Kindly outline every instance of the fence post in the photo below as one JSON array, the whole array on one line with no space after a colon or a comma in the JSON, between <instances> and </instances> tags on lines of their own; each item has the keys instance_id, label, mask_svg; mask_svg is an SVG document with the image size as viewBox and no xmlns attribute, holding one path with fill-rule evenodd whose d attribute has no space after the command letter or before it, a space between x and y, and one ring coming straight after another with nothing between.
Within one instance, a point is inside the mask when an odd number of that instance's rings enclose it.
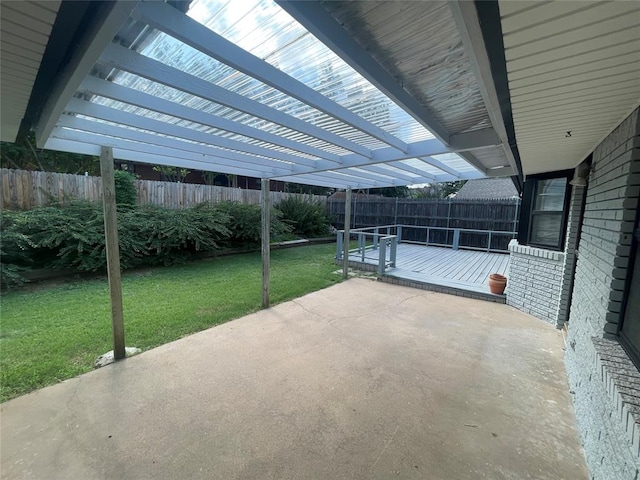
<instances>
[{"instance_id":1,"label":"fence post","mask_svg":"<svg viewBox=\"0 0 640 480\"><path fill-rule=\"evenodd\" d=\"M336 252L336 260L341 260L342 258L343 246L343 231L338 229L337 233Z\"/></svg>"},{"instance_id":2,"label":"fence post","mask_svg":"<svg viewBox=\"0 0 640 480\"><path fill-rule=\"evenodd\" d=\"M426 246L429 246L429 238L430 230L427 226L426 231Z\"/></svg>"},{"instance_id":3,"label":"fence post","mask_svg":"<svg viewBox=\"0 0 640 480\"><path fill-rule=\"evenodd\" d=\"M453 245L452 246L453 250L458 250L459 244L460 230L461 229L458 228L454 229L453 241Z\"/></svg>"},{"instance_id":4,"label":"fence post","mask_svg":"<svg viewBox=\"0 0 640 480\"><path fill-rule=\"evenodd\" d=\"M345 201L345 220L344 231L343 254L343 279L348 279L349 259L350 228L351 205L352 191L349 186L346 190Z\"/></svg>"},{"instance_id":5,"label":"fence post","mask_svg":"<svg viewBox=\"0 0 640 480\"><path fill-rule=\"evenodd\" d=\"M380 242L379 254L378 272L378 275L383 275L385 272L386 264L386 239L382 239L384 241Z\"/></svg>"},{"instance_id":6,"label":"fence post","mask_svg":"<svg viewBox=\"0 0 640 480\"><path fill-rule=\"evenodd\" d=\"M488 241L487 252L490 252L491 249L492 233L490 230L488 233Z\"/></svg>"},{"instance_id":7,"label":"fence post","mask_svg":"<svg viewBox=\"0 0 640 480\"><path fill-rule=\"evenodd\" d=\"M397 238L397 242L400 243L401 243L402 239L402 226L400 225L398 225L396 229Z\"/></svg>"},{"instance_id":8,"label":"fence post","mask_svg":"<svg viewBox=\"0 0 640 480\"><path fill-rule=\"evenodd\" d=\"M398 197L396 197L395 200L395 205L394 220L394 224L397 224L398 208Z\"/></svg>"},{"instance_id":9,"label":"fence post","mask_svg":"<svg viewBox=\"0 0 640 480\"><path fill-rule=\"evenodd\" d=\"M374 250L378 248L379 244L379 228L376 227L374 230L373 248Z\"/></svg>"},{"instance_id":10,"label":"fence post","mask_svg":"<svg viewBox=\"0 0 640 480\"><path fill-rule=\"evenodd\" d=\"M390 260L391 266L395 268L396 267L397 247L398 242L398 238L397 236L394 238L392 238L390 248Z\"/></svg>"}]
</instances>

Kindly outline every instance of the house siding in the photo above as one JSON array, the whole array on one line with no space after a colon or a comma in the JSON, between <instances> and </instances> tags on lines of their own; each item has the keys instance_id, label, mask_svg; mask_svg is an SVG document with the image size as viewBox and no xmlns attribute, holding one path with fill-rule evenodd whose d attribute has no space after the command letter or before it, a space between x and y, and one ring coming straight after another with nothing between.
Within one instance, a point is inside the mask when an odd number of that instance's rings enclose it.
<instances>
[{"instance_id":1,"label":"house siding","mask_svg":"<svg viewBox=\"0 0 640 480\"><path fill-rule=\"evenodd\" d=\"M640 478L640 460L638 418L634 412L640 412L640 374L630 361L615 339L620 320L626 277L629 269L632 234L640 189L640 125L637 109L627 118L595 149L586 197L573 286L565 360L579 428L592 478L600 480L636 480ZM572 202L572 215L579 217L580 204L577 197Z\"/></svg>"}]
</instances>

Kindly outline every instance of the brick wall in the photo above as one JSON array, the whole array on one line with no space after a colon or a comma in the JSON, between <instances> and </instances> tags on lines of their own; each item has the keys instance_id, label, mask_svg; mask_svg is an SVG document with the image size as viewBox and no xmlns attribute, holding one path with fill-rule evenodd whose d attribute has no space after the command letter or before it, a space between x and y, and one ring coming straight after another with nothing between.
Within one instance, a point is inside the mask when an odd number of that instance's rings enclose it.
<instances>
[{"instance_id":1,"label":"brick wall","mask_svg":"<svg viewBox=\"0 0 640 480\"><path fill-rule=\"evenodd\" d=\"M565 256L563 252L552 251L518 244L517 240L512 240L509 245L510 259L508 278L507 303L512 306L524 312L558 326L558 313L561 295Z\"/></svg>"},{"instance_id":2,"label":"brick wall","mask_svg":"<svg viewBox=\"0 0 640 480\"><path fill-rule=\"evenodd\" d=\"M587 190L582 231L579 243L569 322L568 344L565 360L579 428L584 445L587 462L593 478L600 480L625 480L640 479L640 456L634 434L640 417L631 412L629 398L637 398L640 402L640 375L630 361L619 357L625 353L618 348L618 356L603 362L603 344L605 353L618 345L615 341L607 342L607 338L614 339L621 316L621 304L629 262L631 237L640 191L640 123L637 109L597 147L593 154L593 162Z\"/></svg>"},{"instance_id":3,"label":"brick wall","mask_svg":"<svg viewBox=\"0 0 640 480\"><path fill-rule=\"evenodd\" d=\"M572 297L573 282L577 257L578 236L580 228L580 220L583 213L583 202L586 191L585 187L574 186L571 193L570 206L567 222L567 229L565 239L565 246L564 250L565 254L561 284L560 291L560 299L556 319L556 326L562 327L567 320L569 315L569 304Z\"/></svg>"}]
</instances>

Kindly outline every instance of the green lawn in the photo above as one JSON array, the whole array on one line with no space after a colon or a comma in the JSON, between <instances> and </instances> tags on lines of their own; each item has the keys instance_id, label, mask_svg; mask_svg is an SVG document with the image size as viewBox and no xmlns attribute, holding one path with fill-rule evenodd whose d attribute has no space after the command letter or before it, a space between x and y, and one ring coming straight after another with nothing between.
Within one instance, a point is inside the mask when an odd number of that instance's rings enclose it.
<instances>
[{"instance_id":1,"label":"green lawn","mask_svg":"<svg viewBox=\"0 0 640 480\"><path fill-rule=\"evenodd\" d=\"M0 346L1 402L91 370L96 357L112 349L108 286L106 277L54 285L32 286L22 290L6 292L1 299ZM123 274L123 290L126 345L148 349L258 310L261 303L261 262L259 253L210 259L185 265L130 272ZM334 243L273 251L271 269L271 303L276 304L340 282L341 276L333 273L338 267L333 263Z\"/></svg>"}]
</instances>

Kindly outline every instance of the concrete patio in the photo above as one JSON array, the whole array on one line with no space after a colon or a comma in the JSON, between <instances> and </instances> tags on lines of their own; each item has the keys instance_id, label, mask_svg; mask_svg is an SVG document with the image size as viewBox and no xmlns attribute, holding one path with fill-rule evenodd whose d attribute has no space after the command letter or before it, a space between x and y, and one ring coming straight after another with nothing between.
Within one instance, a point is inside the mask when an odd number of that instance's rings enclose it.
<instances>
[{"instance_id":1,"label":"concrete patio","mask_svg":"<svg viewBox=\"0 0 640 480\"><path fill-rule=\"evenodd\" d=\"M5 403L1 408L1 476L4 480L21 478L48 479L350 479L586 479L588 475L577 433L563 362L563 343L559 330L508 306L359 279L352 280L168 344L107 367Z\"/></svg>"}]
</instances>

